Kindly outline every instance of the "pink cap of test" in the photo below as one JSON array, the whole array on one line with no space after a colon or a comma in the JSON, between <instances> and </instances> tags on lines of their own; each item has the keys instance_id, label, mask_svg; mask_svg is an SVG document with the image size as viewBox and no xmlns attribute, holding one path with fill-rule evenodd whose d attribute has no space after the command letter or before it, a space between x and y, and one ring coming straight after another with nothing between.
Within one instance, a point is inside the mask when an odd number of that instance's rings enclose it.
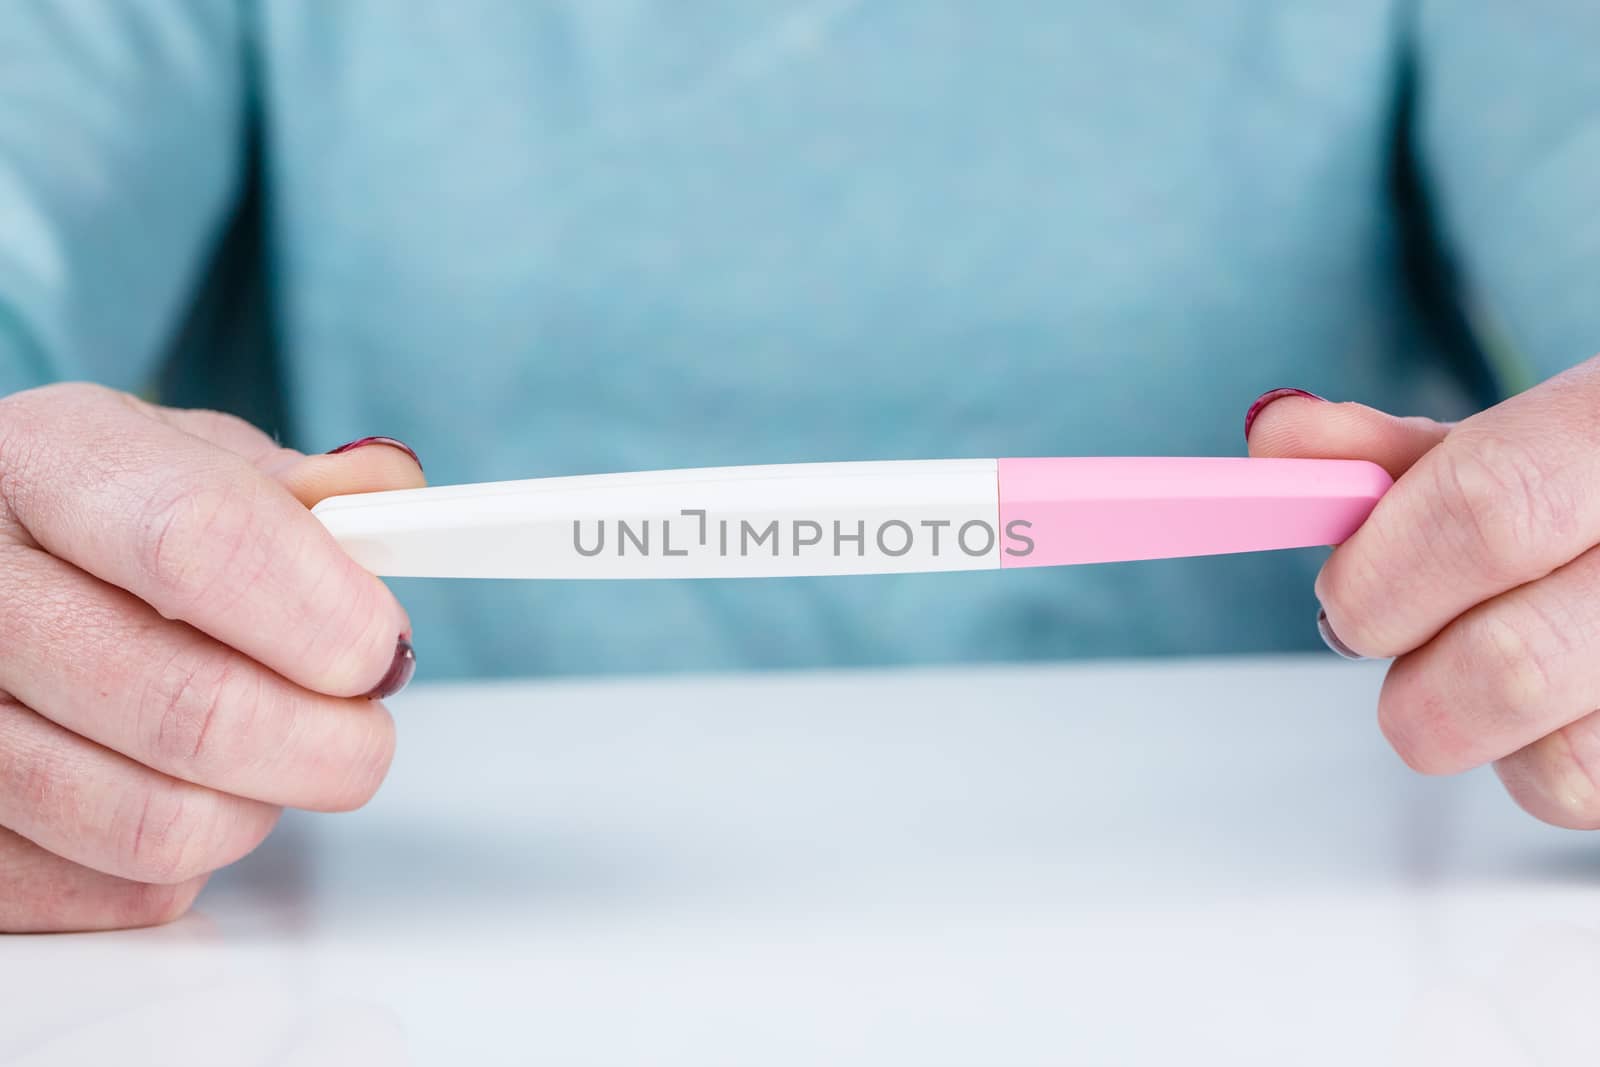
<instances>
[{"instance_id":1,"label":"pink cap of test","mask_svg":"<svg viewBox=\"0 0 1600 1067\"><path fill-rule=\"evenodd\" d=\"M1226 458L1003 458L998 460L999 513L1007 549L1001 553L1001 567L1042 566L1165 558L1338 544L1358 528L1393 481L1383 469L1366 461ZM1033 540L1032 550L1020 555L1018 534Z\"/></svg>"}]
</instances>

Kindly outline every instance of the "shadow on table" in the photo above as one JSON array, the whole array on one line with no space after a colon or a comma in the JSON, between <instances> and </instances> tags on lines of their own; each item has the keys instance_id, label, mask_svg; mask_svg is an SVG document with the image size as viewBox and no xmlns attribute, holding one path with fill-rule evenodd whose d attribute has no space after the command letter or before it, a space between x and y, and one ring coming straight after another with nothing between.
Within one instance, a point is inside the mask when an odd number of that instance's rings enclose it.
<instances>
[{"instance_id":1,"label":"shadow on table","mask_svg":"<svg viewBox=\"0 0 1600 1067\"><path fill-rule=\"evenodd\" d=\"M1507 872L1507 876L1534 880L1549 884L1563 884L1586 887L1600 887L1600 839L1592 835L1572 832L1570 844L1529 851L1520 856L1518 869Z\"/></svg>"},{"instance_id":2,"label":"shadow on table","mask_svg":"<svg viewBox=\"0 0 1600 1067\"><path fill-rule=\"evenodd\" d=\"M647 849L605 851L572 835L522 832L514 838L459 825L419 824L401 831L391 822L332 837L317 833L318 817L289 812L278 830L251 856L217 875L199 901L197 912L215 919L230 942L256 931L274 938L299 934L334 923L368 923L401 911L418 918L447 912L458 917L512 906L555 910L582 904L601 906L618 899L656 892L671 880Z\"/></svg>"}]
</instances>

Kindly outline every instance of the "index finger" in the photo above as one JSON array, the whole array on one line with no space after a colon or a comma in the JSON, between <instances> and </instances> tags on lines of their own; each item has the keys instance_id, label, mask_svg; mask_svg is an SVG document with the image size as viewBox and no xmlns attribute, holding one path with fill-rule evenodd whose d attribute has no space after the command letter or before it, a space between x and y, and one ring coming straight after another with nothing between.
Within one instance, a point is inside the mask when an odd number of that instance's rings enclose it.
<instances>
[{"instance_id":1,"label":"index finger","mask_svg":"<svg viewBox=\"0 0 1600 1067\"><path fill-rule=\"evenodd\" d=\"M1550 573L1577 558L1600 539L1600 446L1600 423L1592 415L1600 399L1600 361L1592 361L1462 422L1397 481L1360 529L1330 555L1315 587L1334 632L1354 651L1374 657L1398 656L1420 647L1468 608Z\"/></svg>"},{"instance_id":2,"label":"index finger","mask_svg":"<svg viewBox=\"0 0 1600 1067\"><path fill-rule=\"evenodd\" d=\"M0 500L44 550L142 599L167 618L185 621L307 688L338 697L373 691L408 650L409 620L388 587L349 558L315 518L282 487L243 458L169 426L123 394L93 386L67 384L6 397L0 417Z\"/></svg>"}]
</instances>

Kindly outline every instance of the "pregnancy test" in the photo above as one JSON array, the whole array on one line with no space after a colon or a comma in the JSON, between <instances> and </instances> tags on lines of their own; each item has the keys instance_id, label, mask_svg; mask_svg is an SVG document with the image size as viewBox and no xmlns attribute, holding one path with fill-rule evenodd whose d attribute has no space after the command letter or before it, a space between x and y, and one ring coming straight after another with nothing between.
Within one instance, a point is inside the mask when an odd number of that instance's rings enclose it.
<instances>
[{"instance_id":1,"label":"pregnancy test","mask_svg":"<svg viewBox=\"0 0 1600 1067\"><path fill-rule=\"evenodd\" d=\"M1337 544L1358 528L1392 482L1382 468L1364 461L1298 459L1085 457L818 463L651 471L457 485L329 497L312 511L354 560L376 574L399 577L579 579L800 576L997 569L1182 557Z\"/></svg>"}]
</instances>

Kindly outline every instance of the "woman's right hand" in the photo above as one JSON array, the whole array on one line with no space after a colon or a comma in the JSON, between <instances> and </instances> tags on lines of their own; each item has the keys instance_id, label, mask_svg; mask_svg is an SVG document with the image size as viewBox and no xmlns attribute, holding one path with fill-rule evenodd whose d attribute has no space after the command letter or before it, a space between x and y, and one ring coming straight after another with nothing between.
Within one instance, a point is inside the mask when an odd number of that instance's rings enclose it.
<instances>
[{"instance_id":1,"label":"woman's right hand","mask_svg":"<svg viewBox=\"0 0 1600 1067\"><path fill-rule=\"evenodd\" d=\"M421 470L408 448L386 439L317 457L286 450L242 420L212 412L161 408L98 386L64 383L0 398L0 932L126 927L164 922L186 911L209 873L249 853L270 831L282 806L331 811L357 808L372 796L387 770L394 747L393 721L379 700L405 684L412 667L409 618L385 585L347 557L307 509L325 495L423 485Z\"/></svg>"}]
</instances>

